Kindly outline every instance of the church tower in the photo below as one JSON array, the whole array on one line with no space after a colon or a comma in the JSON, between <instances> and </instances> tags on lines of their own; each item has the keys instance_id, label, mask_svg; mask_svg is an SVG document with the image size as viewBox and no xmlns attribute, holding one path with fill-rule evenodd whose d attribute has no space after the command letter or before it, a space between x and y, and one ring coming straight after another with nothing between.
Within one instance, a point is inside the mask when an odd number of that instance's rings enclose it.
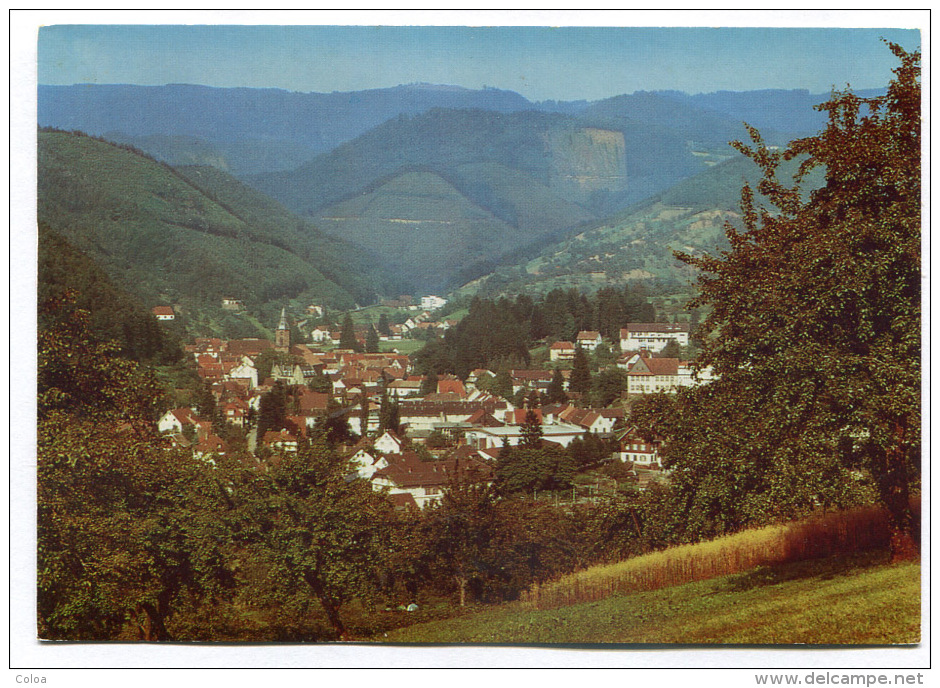
<instances>
[{"instance_id":1,"label":"church tower","mask_svg":"<svg viewBox=\"0 0 940 688\"><path fill-rule=\"evenodd\" d=\"M290 331L286 314L286 308L282 308L282 311L279 324L275 334L275 348L279 351L289 351L291 343L290 340Z\"/></svg>"}]
</instances>

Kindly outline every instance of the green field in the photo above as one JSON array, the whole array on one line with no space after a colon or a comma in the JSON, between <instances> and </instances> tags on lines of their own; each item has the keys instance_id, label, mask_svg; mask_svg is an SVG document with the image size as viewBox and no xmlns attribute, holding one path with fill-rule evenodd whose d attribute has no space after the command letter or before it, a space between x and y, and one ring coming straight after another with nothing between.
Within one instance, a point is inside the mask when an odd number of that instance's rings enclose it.
<instances>
[{"instance_id":1,"label":"green field","mask_svg":"<svg viewBox=\"0 0 940 688\"><path fill-rule=\"evenodd\" d=\"M884 552L846 557L838 557L756 569L744 573L648 592L612 597L595 602L539 611L520 603L499 606L450 620L427 623L396 630L377 640L399 643L672 644L905 644L920 642L920 565L915 563L890 564Z\"/></svg>"}]
</instances>

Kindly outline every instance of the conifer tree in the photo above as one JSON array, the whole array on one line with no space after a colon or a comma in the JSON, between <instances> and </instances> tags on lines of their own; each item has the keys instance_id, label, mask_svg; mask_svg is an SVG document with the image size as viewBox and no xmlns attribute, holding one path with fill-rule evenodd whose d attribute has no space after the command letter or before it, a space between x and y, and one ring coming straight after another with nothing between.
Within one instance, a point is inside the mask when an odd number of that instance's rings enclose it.
<instances>
[{"instance_id":1,"label":"conifer tree","mask_svg":"<svg viewBox=\"0 0 940 688\"><path fill-rule=\"evenodd\" d=\"M580 345L576 346L571 375L569 381L569 391L582 394L587 394L591 388L591 374L590 365L586 353Z\"/></svg>"}]
</instances>

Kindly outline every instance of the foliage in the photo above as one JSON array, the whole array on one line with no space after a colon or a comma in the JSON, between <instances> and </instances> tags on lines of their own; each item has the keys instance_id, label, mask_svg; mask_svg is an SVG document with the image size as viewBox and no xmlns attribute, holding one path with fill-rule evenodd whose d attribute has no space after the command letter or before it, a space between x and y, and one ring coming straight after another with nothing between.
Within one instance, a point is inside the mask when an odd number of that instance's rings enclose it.
<instances>
[{"instance_id":1,"label":"foliage","mask_svg":"<svg viewBox=\"0 0 940 688\"><path fill-rule=\"evenodd\" d=\"M366 339L365 352L368 353L379 353L379 335L374 327L370 327L367 333Z\"/></svg>"},{"instance_id":2,"label":"foliage","mask_svg":"<svg viewBox=\"0 0 940 688\"><path fill-rule=\"evenodd\" d=\"M576 472L576 466L566 451L554 448L548 449L520 445L513 447L507 446L502 449L496 465L496 484L500 494L509 495L515 493L530 493L534 490L561 490L569 488Z\"/></svg>"},{"instance_id":3,"label":"foliage","mask_svg":"<svg viewBox=\"0 0 940 688\"><path fill-rule=\"evenodd\" d=\"M341 444L349 443L355 436L351 429L347 418L349 411L332 398L328 400L326 412L316 419L313 430L313 434L323 439L329 446L334 447Z\"/></svg>"},{"instance_id":4,"label":"foliage","mask_svg":"<svg viewBox=\"0 0 940 688\"><path fill-rule=\"evenodd\" d=\"M626 372L618 367L613 367L602 370L595 375L591 381L590 398L593 407L606 407L620 398L627 389L628 380Z\"/></svg>"},{"instance_id":5,"label":"foliage","mask_svg":"<svg viewBox=\"0 0 940 688\"><path fill-rule=\"evenodd\" d=\"M271 390L262 395L259 405L257 428L258 443L262 442L267 431L273 431L277 432L287 427L287 388L283 381L277 380Z\"/></svg>"},{"instance_id":6,"label":"foliage","mask_svg":"<svg viewBox=\"0 0 940 688\"><path fill-rule=\"evenodd\" d=\"M379 434L388 431L398 433L400 424L400 409L398 403L395 399L391 399L387 394L383 394L380 405L379 418Z\"/></svg>"},{"instance_id":7,"label":"foliage","mask_svg":"<svg viewBox=\"0 0 940 688\"><path fill-rule=\"evenodd\" d=\"M582 467L604 461L610 458L614 450L611 444L594 433L587 433L582 437L576 437L567 448L568 453L578 467Z\"/></svg>"},{"instance_id":8,"label":"foliage","mask_svg":"<svg viewBox=\"0 0 940 688\"><path fill-rule=\"evenodd\" d=\"M361 352L362 348L356 336L355 328L350 314L347 313L342 324L339 348L344 349Z\"/></svg>"},{"instance_id":9,"label":"foliage","mask_svg":"<svg viewBox=\"0 0 940 688\"><path fill-rule=\"evenodd\" d=\"M38 304L46 304L60 300L69 292L75 307L87 311L89 334L100 342L115 341L122 356L136 361L169 364L182 359L182 349L176 334L165 328L132 296L114 284L104 272L85 254L78 250L45 223L40 221L38 231ZM61 310L40 308L38 315L39 329L51 326L57 317L63 316Z\"/></svg>"},{"instance_id":10,"label":"foliage","mask_svg":"<svg viewBox=\"0 0 940 688\"><path fill-rule=\"evenodd\" d=\"M580 345L577 345L575 351L572 370L569 380L568 391L574 393L585 395L591 390L591 374L590 365L586 353Z\"/></svg>"},{"instance_id":11,"label":"foliage","mask_svg":"<svg viewBox=\"0 0 940 688\"><path fill-rule=\"evenodd\" d=\"M428 395L437 393L439 381L438 375L435 372L431 371L424 376L421 382L421 386L419 390L419 396L423 397Z\"/></svg>"},{"instance_id":12,"label":"foliage","mask_svg":"<svg viewBox=\"0 0 940 688\"><path fill-rule=\"evenodd\" d=\"M543 434L541 422L538 416L535 412L532 406L528 406L521 429L522 435L521 446L531 449L536 449L541 448L541 443Z\"/></svg>"},{"instance_id":13,"label":"foliage","mask_svg":"<svg viewBox=\"0 0 940 688\"><path fill-rule=\"evenodd\" d=\"M346 480L348 465L323 443L315 443L285 455L266 475L247 468L238 472L233 486L233 498L239 507L240 539L263 573L253 583L256 599L283 606L290 615L304 615L311 604L318 604L324 611L338 639L349 639L349 632L341 614L342 607L354 599L370 600L376 590L377 570L383 556L386 530L378 525L392 520L390 504L364 481Z\"/></svg>"},{"instance_id":14,"label":"foliage","mask_svg":"<svg viewBox=\"0 0 940 688\"><path fill-rule=\"evenodd\" d=\"M343 275L362 275L367 269L360 251L323 235L282 208L272 209L272 203L218 170L209 175L187 176L139 153L82 135L56 131L40 131L38 146L38 220L98 264L117 286L128 291L147 306L174 303L186 304L188 326L199 329L197 315L221 319L220 300L226 297L241 298L251 310L288 298L309 299L347 307L354 305L353 293L365 302L375 291L366 278L348 278ZM352 263L355 269L342 269Z\"/></svg>"},{"instance_id":15,"label":"foliage","mask_svg":"<svg viewBox=\"0 0 940 688\"><path fill-rule=\"evenodd\" d=\"M758 208L748 185L742 193L744 231L727 228L731 249L718 257L678 254L681 259L700 270L698 304L712 307L703 327L708 334L699 363L713 366L720 380L679 395L665 458L686 501L684 510L701 532L723 532L804 511L817 503L842 504L854 482L852 470L865 470L892 516L894 556L911 556L916 548L908 497L919 482L920 447L920 56L890 45L901 64L885 96L868 99L837 92L821 108L829 113L828 127L818 135L793 142L785 152L766 147L756 131L751 131L755 147L736 146L759 166L764 176L757 187L773 209ZM823 166L827 184L804 200L799 188L786 187L775 175L781 161L805 156L801 172Z\"/></svg>"},{"instance_id":16,"label":"foliage","mask_svg":"<svg viewBox=\"0 0 940 688\"><path fill-rule=\"evenodd\" d=\"M568 399L567 395L564 390L564 381L561 369L557 368L553 372L553 377L546 391L546 404L566 403Z\"/></svg>"},{"instance_id":17,"label":"foliage","mask_svg":"<svg viewBox=\"0 0 940 688\"><path fill-rule=\"evenodd\" d=\"M116 345L95 343L89 331L87 311L70 310L65 302L43 304L49 312L64 311L54 325L40 332L38 390L38 606L40 638L68 640L142 639L170 640L170 623L176 613L193 613L228 596L232 585L224 523L228 503L215 475L205 464L161 445L153 430L154 410L160 395L155 381L136 364L118 357Z\"/></svg>"}]
</instances>

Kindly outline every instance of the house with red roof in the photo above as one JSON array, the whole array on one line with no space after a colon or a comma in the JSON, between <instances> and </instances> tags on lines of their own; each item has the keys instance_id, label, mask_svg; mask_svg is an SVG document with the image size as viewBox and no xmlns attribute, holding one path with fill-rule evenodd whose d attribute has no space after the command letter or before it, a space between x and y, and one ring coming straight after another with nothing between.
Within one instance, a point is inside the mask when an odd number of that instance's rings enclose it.
<instances>
[{"instance_id":1,"label":"house with red roof","mask_svg":"<svg viewBox=\"0 0 940 688\"><path fill-rule=\"evenodd\" d=\"M175 318L175 313L172 307L168 306L157 306L152 309L152 312L156 319L162 321L173 321Z\"/></svg>"},{"instance_id":2,"label":"house with red roof","mask_svg":"<svg viewBox=\"0 0 940 688\"><path fill-rule=\"evenodd\" d=\"M658 438L646 439L640 434L638 427L632 426L619 434L617 438L619 445L619 457L621 461L649 468L659 468L661 464L660 450L663 442Z\"/></svg>"},{"instance_id":3,"label":"house with red roof","mask_svg":"<svg viewBox=\"0 0 940 688\"><path fill-rule=\"evenodd\" d=\"M580 331L576 338L576 344L580 346L587 351L593 351L602 343L603 339L599 331Z\"/></svg>"},{"instance_id":4,"label":"house with red roof","mask_svg":"<svg viewBox=\"0 0 940 688\"><path fill-rule=\"evenodd\" d=\"M696 373L688 362L672 358L656 358L645 355L638 358L627 372L628 385L626 390L631 394L648 394L660 392L674 392L683 387L688 387L709 381L714 378L710 367Z\"/></svg>"},{"instance_id":5,"label":"house with red roof","mask_svg":"<svg viewBox=\"0 0 940 688\"><path fill-rule=\"evenodd\" d=\"M570 405L557 415L560 420L583 428L589 432L603 436L608 436L612 433L616 420L612 415L606 415L599 409L583 409Z\"/></svg>"},{"instance_id":6,"label":"house with red roof","mask_svg":"<svg viewBox=\"0 0 940 688\"><path fill-rule=\"evenodd\" d=\"M549 351L551 361L569 361L574 359L576 348L572 342L566 341L557 341L550 346Z\"/></svg>"},{"instance_id":7,"label":"house with red roof","mask_svg":"<svg viewBox=\"0 0 940 688\"><path fill-rule=\"evenodd\" d=\"M298 451L298 438L292 433L285 429L279 431L269 430L265 432L262 442L263 445L275 451L294 452Z\"/></svg>"},{"instance_id":8,"label":"house with red roof","mask_svg":"<svg viewBox=\"0 0 940 688\"><path fill-rule=\"evenodd\" d=\"M491 481L493 477L493 468L481 459L471 456L462 459L454 458L439 460L423 461L417 453L408 451L386 457L389 465L374 472L371 481L373 489L377 491L385 490L391 495L407 493L411 495L419 508L423 508L441 498L444 489L455 483L463 481Z\"/></svg>"},{"instance_id":9,"label":"house with red roof","mask_svg":"<svg viewBox=\"0 0 940 688\"><path fill-rule=\"evenodd\" d=\"M466 396L466 390L462 381L454 375L447 375L445 376L439 377L437 387L438 394L453 394L461 398Z\"/></svg>"},{"instance_id":10,"label":"house with red roof","mask_svg":"<svg viewBox=\"0 0 940 688\"><path fill-rule=\"evenodd\" d=\"M198 417L192 409L183 407L169 410L158 420L157 425L158 432L163 433L182 433L185 427L197 428L202 421Z\"/></svg>"}]
</instances>

